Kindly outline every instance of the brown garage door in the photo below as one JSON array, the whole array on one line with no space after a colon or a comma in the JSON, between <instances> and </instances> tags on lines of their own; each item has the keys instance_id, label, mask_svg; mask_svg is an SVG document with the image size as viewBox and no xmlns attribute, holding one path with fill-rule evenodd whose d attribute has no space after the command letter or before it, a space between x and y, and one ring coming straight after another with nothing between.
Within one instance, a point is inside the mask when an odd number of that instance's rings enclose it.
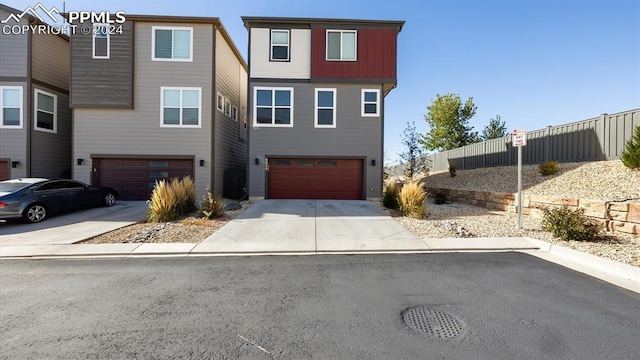
<instances>
[{"instance_id":1,"label":"brown garage door","mask_svg":"<svg viewBox=\"0 0 640 360\"><path fill-rule=\"evenodd\" d=\"M305 159L269 158L268 185L268 197L274 199L348 199L357 200L362 199L363 163L362 159Z\"/></svg>"},{"instance_id":2,"label":"brown garage door","mask_svg":"<svg viewBox=\"0 0 640 360\"><path fill-rule=\"evenodd\" d=\"M189 175L193 177L193 160L171 159L93 159L94 165L97 170L97 182L98 186L109 186L115 188L120 194L120 199L125 200L145 200L149 199L156 180L166 179L167 180L176 177L181 177Z\"/></svg>"},{"instance_id":3,"label":"brown garage door","mask_svg":"<svg viewBox=\"0 0 640 360\"><path fill-rule=\"evenodd\" d=\"M9 162L7 161L0 161L0 181L3 181L9 179Z\"/></svg>"}]
</instances>

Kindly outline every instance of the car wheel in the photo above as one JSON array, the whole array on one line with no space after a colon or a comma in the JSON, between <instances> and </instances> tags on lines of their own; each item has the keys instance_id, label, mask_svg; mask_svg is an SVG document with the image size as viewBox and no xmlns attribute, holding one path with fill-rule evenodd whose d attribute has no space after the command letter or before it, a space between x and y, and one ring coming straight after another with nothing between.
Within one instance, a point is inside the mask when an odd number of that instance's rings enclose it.
<instances>
[{"instance_id":1,"label":"car wheel","mask_svg":"<svg viewBox=\"0 0 640 360\"><path fill-rule=\"evenodd\" d=\"M30 205L25 211L24 216L25 220L31 223L35 223L43 221L47 216L47 209L43 205L39 204Z\"/></svg>"},{"instance_id":2,"label":"car wheel","mask_svg":"<svg viewBox=\"0 0 640 360\"><path fill-rule=\"evenodd\" d=\"M116 198L114 194L112 193L106 193L103 198L103 205L108 207L114 205L116 201Z\"/></svg>"}]
</instances>

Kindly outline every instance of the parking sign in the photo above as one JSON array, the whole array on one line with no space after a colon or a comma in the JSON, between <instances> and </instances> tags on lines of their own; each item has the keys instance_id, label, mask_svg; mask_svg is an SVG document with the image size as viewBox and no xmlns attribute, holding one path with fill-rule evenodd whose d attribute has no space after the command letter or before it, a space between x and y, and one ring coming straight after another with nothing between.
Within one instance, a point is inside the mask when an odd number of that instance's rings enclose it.
<instances>
[{"instance_id":1,"label":"parking sign","mask_svg":"<svg viewBox=\"0 0 640 360\"><path fill-rule=\"evenodd\" d=\"M513 130L512 139L512 143L514 147L519 147L526 146L526 129L515 129L517 130Z\"/></svg>"}]
</instances>

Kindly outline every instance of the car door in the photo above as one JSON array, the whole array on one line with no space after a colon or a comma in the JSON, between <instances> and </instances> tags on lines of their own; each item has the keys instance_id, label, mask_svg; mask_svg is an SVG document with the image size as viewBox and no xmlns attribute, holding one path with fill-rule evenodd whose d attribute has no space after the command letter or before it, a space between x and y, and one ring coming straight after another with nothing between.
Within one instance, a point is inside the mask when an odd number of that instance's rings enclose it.
<instances>
[{"instance_id":1,"label":"car door","mask_svg":"<svg viewBox=\"0 0 640 360\"><path fill-rule=\"evenodd\" d=\"M59 180L51 180L35 188L33 192L36 202L44 203L50 213L57 213L65 211L69 209L69 200L68 193L64 187L65 185L63 181Z\"/></svg>"},{"instance_id":2,"label":"car door","mask_svg":"<svg viewBox=\"0 0 640 360\"><path fill-rule=\"evenodd\" d=\"M92 186L89 186L83 183L71 180L67 181L67 186L70 190L71 201L70 206L74 209L92 207L100 204L101 196L100 189Z\"/></svg>"}]
</instances>

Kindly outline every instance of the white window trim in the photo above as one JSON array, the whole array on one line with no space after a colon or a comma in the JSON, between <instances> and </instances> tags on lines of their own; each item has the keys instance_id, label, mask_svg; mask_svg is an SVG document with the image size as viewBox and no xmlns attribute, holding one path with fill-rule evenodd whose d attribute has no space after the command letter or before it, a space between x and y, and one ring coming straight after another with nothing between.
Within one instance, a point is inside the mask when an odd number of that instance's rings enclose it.
<instances>
[{"instance_id":1,"label":"white window trim","mask_svg":"<svg viewBox=\"0 0 640 360\"><path fill-rule=\"evenodd\" d=\"M361 96L361 116L364 117L379 117L380 115L380 103L381 105L380 89L362 89ZM373 104L373 102L365 102L365 93L368 92L376 92L377 94L377 101L375 102L376 106L376 113L374 114L369 113L365 113L365 104Z\"/></svg>"},{"instance_id":2,"label":"white window trim","mask_svg":"<svg viewBox=\"0 0 640 360\"><path fill-rule=\"evenodd\" d=\"M357 52L358 46L358 34L357 30L345 30L331 29L327 29L325 36L325 57L326 61L353 61L353 62L357 61L358 56ZM342 36L345 32L354 33L355 37L354 59L344 59L342 52L342 40L343 42ZM328 40L329 36L327 35L331 32L338 32L341 34L340 41L340 59L332 59L328 58L329 49Z\"/></svg>"},{"instance_id":3,"label":"white window trim","mask_svg":"<svg viewBox=\"0 0 640 360\"><path fill-rule=\"evenodd\" d=\"M224 107L224 112L227 116L231 117L231 108L232 108L230 100L227 98L225 98Z\"/></svg>"},{"instance_id":4,"label":"white window trim","mask_svg":"<svg viewBox=\"0 0 640 360\"><path fill-rule=\"evenodd\" d=\"M24 107L23 86L0 86L0 128L11 129L23 129L23 115ZM3 91L6 90L19 90L20 95L20 110L19 125L4 125L4 113L3 108L4 110L3 97Z\"/></svg>"},{"instance_id":5,"label":"white window trim","mask_svg":"<svg viewBox=\"0 0 640 360\"><path fill-rule=\"evenodd\" d=\"M217 110L224 113L224 107L225 97L219 92L217 92L216 103L217 101L216 106Z\"/></svg>"},{"instance_id":6,"label":"white window trim","mask_svg":"<svg viewBox=\"0 0 640 360\"><path fill-rule=\"evenodd\" d=\"M109 59L110 57L110 32L109 34L110 25L108 24L98 23L93 25L92 46L92 55L93 59ZM106 27L107 31L107 55L105 56L96 56L95 52L96 28L97 27L102 27Z\"/></svg>"},{"instance_id":7,"label":"white window trim","mask_svg":"<svg viewBox=\"0 0 640 360\"><path fill-rule=\"evenodd\" d=\"M293 127L294 121L294 87L261 87L255 86L253 93L253 127ZM291 96L290 115L290 124L277 124L273 123L269 124L262 124L257 122L257 90L268 90L272 91L272 98L276 90L285 90L290 91ZM273 121L275 121L275 99L273 99L272 111Z\"/></svg>"},{"instance_id":8,"label":"white window trim","mask_svg":"<svg viewBox=\"0 0 640 360\"><path fill-rule=\"evenodd\" d=\"M202 87L161 87L160 95L161 99L160 104L160 128L202 128ZM182 90L194 90L198 91L198 125L183 125L182 122L183 121L182 116ZM180 124L176 125L172 124L164 124L164 90L181 90L180 99Z\"/></svg>"},{"instance_id":9,"label":"white window trim","mask_svg":"<svg viewBox=\"0 0 640 360\"><path fill-rule=\"evenodd\" d=\"M269 57L270 61L283 62L288 62L290 59L290 52L291 34L290 30L286 29L271 29L270 32L270 45L269 50L270 52ZM288 37L288 41L286 46L287 48L287 58L285 59L274 59L273 56L273 46L284 46L281 44L273 44L273 33L274 31L283 32L287 32Z\"/></svg>"},{"instance_id":10,"label":"white window trim","mask_svg":"<svg viewBox=\"0 0 640 360\"><path fill-rule=\"evenodd\" d=\"M238 121L238 109L235 105L233 106L232 107L232 112L231 110L232 115L232 119L236 122Z\"/></svg>"},{"instance_id":11,"label":"white window trim","mask_svg":"<svg viewBox=\"0 0 640 360\"><path fill-rule=\"evenodd\" d=\"M152 26L152 46L151 53L152 61L158 61L181 62L193 62L193 31L194 31L193 27L186 27L164 26ZM188 59L163 58L155 58L155 44L156 30L189 30L190 38L190 53ZM172 57L173 55L173 43L172 45Z\"/></svg>"},{"instance_id":12,"label":"white window trim","mask_svg":"<svg viewBox=\"0 0 640 360\"><path fill-rule=\"evenodd\" d=\"M34 111L34 119L33 117L34 130L50 133L57 134L57 95L38 89L34 89L34 105L33 103ZM38 94L42 94L48 96L53 97L54 108L53 115L53 129L49 129L38 127ZM40 111L47 112L42 110Z\"/></svg>"},{"instance_id":13,"label":"white window trim","mask_svg":"<svg viewBox=\"0 0 640 360\"><path fill-rule=\"evenodd\" d=\"M336 128L337 98L337 88L315 88L314 105L314 128ZM318 124L318 109L333 109L333 125L322 125ZM331 91L333 94L333 107L318 107L318 93L321 91Z\"/></svg>"}]
</instances>

